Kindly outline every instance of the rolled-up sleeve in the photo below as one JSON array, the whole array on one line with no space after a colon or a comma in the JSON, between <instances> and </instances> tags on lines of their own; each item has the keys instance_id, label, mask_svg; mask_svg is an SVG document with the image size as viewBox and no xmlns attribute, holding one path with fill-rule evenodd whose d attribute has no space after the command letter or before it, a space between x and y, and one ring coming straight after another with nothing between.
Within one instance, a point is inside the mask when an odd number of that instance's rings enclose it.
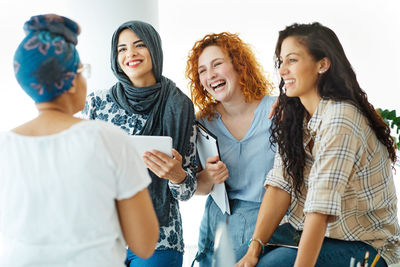
<instances>
[{"instance_id":1,"label":"rolled-up sleeve","mask_svg":"<svg viewBox=\"0 0 400 267\"><path fill-rule=\"evenodd\" d=\"M183 164L183 168L186 173L186 177L184 181L180 184L174 184L169 180L169 185L170 191L174 198L181 201L185 201L191 198L194 194L197 188L196 172L197 170L196 147L196 139L197 133L196 128L197 127L193 126L192 136L190 138L190 143L189 148L186 155L182 155Z\"/></svg>"},{"instance_id":2,"label":"rolled-up sleeve","mask_svg":"<svg viewBox=\"0 0 400 267\"><path fill-rule=\"evenodd\" d=\"M283 163L281 157L279 153L275 153L274 164L273 168L270 170L266 177L266 179L264 183L264 186L272 186L277 187L285 191L289 194L291 194L292 190L292 185L284 174L284 168Z\"/></svg>"},{"instance_id":3,"label":"rolled-up sleeve","mask_svg":"<svg viewBox=\"0 0 400 267\"><path fill-rule=\"evenodd\" d=\"M352 171L354 171L354 164L356 161L357 141L353 139L351 134L344 134L330 133L326 132L320 141L316 141L317 151L314 162L310 171L308 182L308 190L304 208L304 213L311 212L316 212L332 216L328 219L333 222L341 213L341 203L343 194L347 183Z\"/></svg>"}]
</instances>

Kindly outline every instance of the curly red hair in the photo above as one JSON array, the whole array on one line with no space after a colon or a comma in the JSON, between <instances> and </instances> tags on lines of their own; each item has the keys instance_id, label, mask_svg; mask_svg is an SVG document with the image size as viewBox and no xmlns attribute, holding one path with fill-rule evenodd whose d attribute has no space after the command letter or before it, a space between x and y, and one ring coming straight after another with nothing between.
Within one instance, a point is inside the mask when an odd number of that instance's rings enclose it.
<instances>
[{"instance_id":1,"label":"curly red hair","mask_svg":"<svg viewBox=\"0 0 400 267\"><path fill-rule=\"evenodd\" d=\"M234 68L239 76L239 83L246 102L251 102L254 100L260 100L264 95L271 94L273 87L272 82L264 75L264 71L261 65L257 62L256 58L249 45L243 42L238 36L239 35L226 32L209 34L195 43L189 54L186 69L186 76L189 80L189 86L191 94L191 100L199 109L198 117L202 117L206 116L210 121L216 114L214 107L217 103L207 91L203 90L203 86L201 85L198 70L198 59L205 48L212 45L217 46L230 57Z\"/></svg>"}]
</instances>

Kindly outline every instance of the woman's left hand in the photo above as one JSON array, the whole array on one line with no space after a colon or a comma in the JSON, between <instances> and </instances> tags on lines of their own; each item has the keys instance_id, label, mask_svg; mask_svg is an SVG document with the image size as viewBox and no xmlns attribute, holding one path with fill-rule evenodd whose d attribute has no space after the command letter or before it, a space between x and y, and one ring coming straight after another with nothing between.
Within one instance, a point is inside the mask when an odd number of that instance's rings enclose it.
<instances>
[{"instance_id":1,"label":"woman's left hand","mask_svg":"<svg viewBox=\"0 0 400 267\"><path fill-rule=\"evenodd\" d=\"M183 182L186 177L186 173L182 167L182 157L179 152L172 148L172 153L173 157L172 158L168 155L159 151L153 150L150 152L144 152L143 157L144 162L149 169L160 178L171 180L171 182L175 184L179 184Z\"/></svg>"}]
</instances>

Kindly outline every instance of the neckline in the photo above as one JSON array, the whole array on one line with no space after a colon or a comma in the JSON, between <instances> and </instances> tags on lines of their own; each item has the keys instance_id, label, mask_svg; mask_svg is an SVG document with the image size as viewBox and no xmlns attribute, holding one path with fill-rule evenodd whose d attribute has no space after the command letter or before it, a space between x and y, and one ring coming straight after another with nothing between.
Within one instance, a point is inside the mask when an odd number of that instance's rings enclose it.
<instances>
[{"instance_id":1,"label":"neckline","mask_svg":"<svg viewBox=\"0 0 400 267\"><path fill-rule=\"evenodd\" d=\"M263 105L267 98L268 100L268 95L264 95L263 97L254 111L254 115L249 128L244 136L241 140L236 139L231 133L223 122L221 118L221 114L218 112L217 111L218 118L217 116L218 122L226 133L228 134L229 138L230 138L236 142L240 143L246 141L249 135L252 131L254 127L254 123L256 119L256 118L261 111Z\"/></svg>"},{"instance_id":2,"label":"neckline","mask_svg":"<svg viewBox=\"0 0 400 267\"><path fill-rule=\"evenodd\" d=\"M83 120L73 124L69 127L59 132L51 134L45 135L34 136L32 135L24 135L17 133L11 130L7 132L16 137L23 139L37 139L54 138L64 135L70 132L75 130L75 128L80 128L84 123L89 122L91 122L87 120Z\"/></svg>"},{"instance_id":3,"label":"neckline","mask_svg":"<svg viewBox=\"0 0 400 267\"><path fill-rule=\"evenodd\" d=\"M267 99L269 95L264 95L260 102L259 103L254 111L254 115L258 114L260 111L258 110L260 110L262 105L261 104L265 101L267 101L264 99ZM217 111L215 109L217 116L218 117L216 118L221 119L221 114Z\"/></svg>"}]
</instances>

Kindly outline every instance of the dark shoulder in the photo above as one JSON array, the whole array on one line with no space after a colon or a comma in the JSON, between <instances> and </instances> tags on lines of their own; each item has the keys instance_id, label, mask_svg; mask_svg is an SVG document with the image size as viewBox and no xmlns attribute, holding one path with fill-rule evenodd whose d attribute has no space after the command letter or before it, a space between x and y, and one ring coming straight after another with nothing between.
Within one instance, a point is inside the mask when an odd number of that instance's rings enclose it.
<instances>
[{"instance_id":1,"label":"dark shoulder","mask_svg":"<svg viewBox=\"0 0 400 267\"><path fill-rule=\"evenodd\" d=\"M172 90L172 91L167 99L166 108L167 110L171 110L188 109L194 113L194 109L193 104L189 97L177 87L173 89Z\"/></svg>"}]
</instances>

